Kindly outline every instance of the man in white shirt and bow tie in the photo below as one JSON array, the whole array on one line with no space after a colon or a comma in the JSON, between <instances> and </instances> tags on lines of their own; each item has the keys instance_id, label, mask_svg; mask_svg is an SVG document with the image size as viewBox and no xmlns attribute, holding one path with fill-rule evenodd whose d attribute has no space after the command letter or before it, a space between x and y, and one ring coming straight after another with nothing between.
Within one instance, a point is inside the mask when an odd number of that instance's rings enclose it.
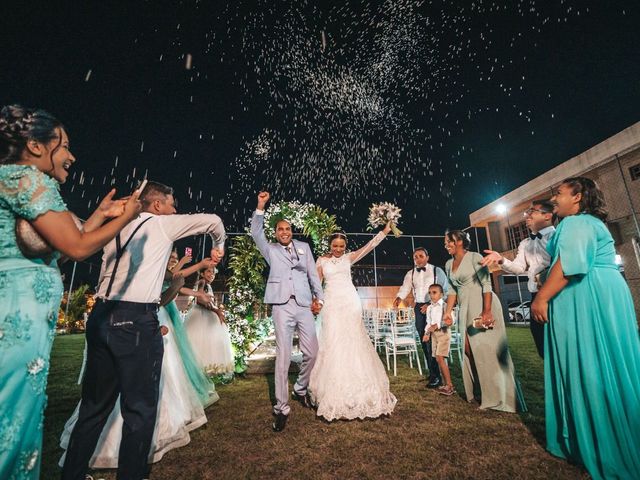
<instances>
[{"instance_id":1,"label":"man in white shirt and bow tie","mask_svg":"<svg viewBox=\"0 0 640 480\"><path fill-rule=\"evenodd\" d=\"M526 218L525 222L531 234L519 244L517 254L514 260L507 259L497 252L490 250L485 250L486 255L481 263L482 266L498 266L505 272L518 275L526 273L528 277L528 289L531 294L531 301L533 302L540 286L540 275L550 266L551 258L546 249L547 243L555 231L553 224L554 217L553 212L553 204L546 200L533 201L531 207L525 211ZM530 318L530 328L538 353L542 359L544 356L544 325Z\"/></svg>"},{"instance_id":2,"label":"man in white shirt and bow tie","mask_svg":"<svg viewBox=\"0 0 640 480\"><path fill-rule=\"evenodd\" d=\"M441 284L445 297L448 289L448 280L443 270L428 263L429 257L428 251L424 247L419 247L414 250L413 257L415 267L406 274L402 285L393 304L395 309L412 291L415 304L414 308L415 314L415 324L428 365L429 375L428 388L437 388L441 383L441 376L437 361L432 355L431 341L422 341L425 331L427 305L429 301L428 288L434 284Z\"/></svg>"}]
</instances>

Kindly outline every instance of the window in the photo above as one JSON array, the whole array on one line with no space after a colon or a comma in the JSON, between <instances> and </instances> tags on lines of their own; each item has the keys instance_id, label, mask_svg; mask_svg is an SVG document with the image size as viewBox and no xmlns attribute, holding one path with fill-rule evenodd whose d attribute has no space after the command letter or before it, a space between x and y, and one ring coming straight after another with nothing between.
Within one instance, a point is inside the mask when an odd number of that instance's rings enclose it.
<instances>
[{"instance_id":1,"label":"window","mask_svg":"<svg viewBox=\"0 0 640 480\"><path fill-rule=\"evenodd\" d=\"M639 179L640 177L640 163L629 167L629 172L632 180L634 181Z\"/></svg>"},{"instance_id":2,"label":"window","mask_svg":"<svg viewBox=\"0 0 640 480\"><path fill-rule=\"evenodd\" d=\"M510 227L512 229L506 228L505 233L508 240L509 250L517 249L520 242L526 238L529 234L528 230L524 221L514 225Z\"/></svg>"}]
</instances>

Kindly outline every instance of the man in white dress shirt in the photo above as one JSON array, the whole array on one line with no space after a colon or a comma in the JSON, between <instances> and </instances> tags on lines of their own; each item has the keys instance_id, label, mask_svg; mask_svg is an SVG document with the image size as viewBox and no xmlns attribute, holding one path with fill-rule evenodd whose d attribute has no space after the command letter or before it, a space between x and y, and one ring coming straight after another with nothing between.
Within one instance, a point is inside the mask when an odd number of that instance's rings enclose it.
<instances>
[{"instance_id":1,"label":"man in white dress shirt","mask_svg":"<svg viewBox=\"0 0 640 480\"><path fill-rule=\"evenodd\" d=\"M555 231L553 224L554 217L553 212L553 205L547 200L533 201L531 207L525 211L526 224L531 233L519 244L517 254L514 260L506 259L496 251L488 250L483 251L487 254L481 263L484 266L499 266L503 271L518 275L527 273L528 279L528 289L531 294L531 303L534 300L539 288L539 275L549 267L551 259L546 247L549 240ZM544 325L530 318L530 328L538 353L542 359L544 356Z\"/></svg>"},{"instance_id":2,"label":"man in white dress shirt","mask_svg":"<svg viewBox=\"0 0 640 480\"><path fill-rule=\"evenodd\" d=\"M422 247L417 247L413 254L414 263L415 267L406 274L402 285L394 302L395 309L412 291L414 300L415 324L428 365L429 373L428 388L437 388L441 383L441 376L437 361L432 355L432 348L431 339L427 342L422 340L425 332L427 307L429 300L428 289L433 284L441 285L445 296L448 289L448 280L443 270L428 263L429 257L428 251Z\"/></svg>"},{"instance_id":3,"label":"man in white dress shirt","mask_svg":"<svg viewBox=\"0 0 640 480\"><path fill-rule=\"evenodd\" d=\"M213 214L175 215L175 202L171 188L156 182L148 182L140 197L144 209L139 217L122 230L118 237L105 246L95 305L87 323L87 363L82 389L82 398L78 420L71 435L62 474L63 480L84 480L88 465L101 433L119 395L121 412L124 421L118 461L117 480L140 480L148 474L148 457L155 425L163 351L163 345L157 315L164 275L174 241L189 236L207 233L213 238L212 260L219 261L224 254L225 230L221 219Z\"/></svg>"}]
</instances>

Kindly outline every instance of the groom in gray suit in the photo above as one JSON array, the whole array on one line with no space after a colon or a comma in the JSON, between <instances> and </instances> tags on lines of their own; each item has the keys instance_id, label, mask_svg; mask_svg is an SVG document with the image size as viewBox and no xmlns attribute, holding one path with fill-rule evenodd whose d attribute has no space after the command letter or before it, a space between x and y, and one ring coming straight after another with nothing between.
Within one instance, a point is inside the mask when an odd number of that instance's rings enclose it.
<instances>
[{"instance_id":1,"label":"groom in gray suit","mask_svg":"<svg viewBox=\"0 0 640 480\"><path fill-rule=\"evenodd\" d=\"M316 360L318 345L313 315L319 314L323 303L323 293L312 252L308 244L293 239L290 223L283 219L277 223L275 233L277 243L270 243L264 233L264 211L271 194L267 192L259 192L257 207L251 219L251 234L258 248L270 266L270 272L266 287L264 303L272 305L272 314L275 328L276 344L275 390L276 396L274 431L282 431L285 427L289 412L288 376L294 331L298 330L299 343L303 358L298 378L294 386L293 396L305 407L311 407L311 402L307 391L310 375Z\"/></svg>"}]
</instances>

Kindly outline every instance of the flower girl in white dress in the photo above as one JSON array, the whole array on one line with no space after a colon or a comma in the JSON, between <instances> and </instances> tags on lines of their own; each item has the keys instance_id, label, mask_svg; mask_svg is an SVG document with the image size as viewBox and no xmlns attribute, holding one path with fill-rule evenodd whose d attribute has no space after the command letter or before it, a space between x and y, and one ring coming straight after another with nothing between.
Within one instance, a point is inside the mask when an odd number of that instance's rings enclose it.
<instances>
[{"instance_id":1,"label":"flower girl in white dress","mask_svg":"<svg viewBox=\"0 0 640 480\"><path fill-rule=\"evenodd\" d=\"M215 268L210 268L203 271L203 281L195 294L196 302L185 321L185 328L197 361L208 375L214 375L225 374L234 372L235 362L229 330L224 320L224 311L220 306L213 304L213 293L210 285L215 277Z\"/></svg>"},{"instance_id":2,"label":"flower girl in white dress","mask_svg":"<svg viewBox=\"0 0 640 480\"><path fill-rule=\"evenodd\" d=\"M339 419L372 418L391 413L397 401L389 389L389 381L384 367L366 331L362 317L362 304L351 278L351 266L373 250L386 236L391 229L389 224L362 248L354 252L345 253L347 236L339 232L330 237L331 255L318 258L317 265L320 278L324 280L325 301L322 312L322 322L319 352L310 380L309 389L312 400L317 407L317 415L329 420Z\"/></svg>"}]
</instances>

